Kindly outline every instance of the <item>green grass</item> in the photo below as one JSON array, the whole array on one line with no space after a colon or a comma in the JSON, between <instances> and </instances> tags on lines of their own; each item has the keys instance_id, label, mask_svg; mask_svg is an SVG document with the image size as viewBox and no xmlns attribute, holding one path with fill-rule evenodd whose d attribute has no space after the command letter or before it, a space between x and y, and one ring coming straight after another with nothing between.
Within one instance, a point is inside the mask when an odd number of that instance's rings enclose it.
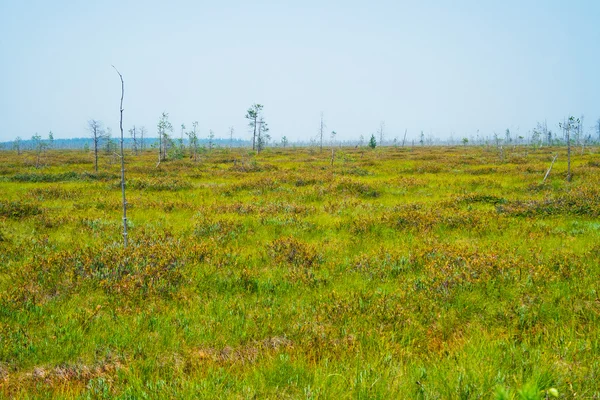
<instances>
[{"instance_id":1,"label":"green grass","mask_svg":"<svg viewBox=\"0 0 600 400\"><path fill-rule=\"evenodd\" d=\"M561 148L516 148L504 151L503 161L494 147L418 148L338 149L333 167L330 152L311 149L268 149L257 156L242 150L215 149L196 163L186 159L156 164L153 152L127 158L129 247L123 250L119 166L110 157L101 158L100 173L93 173L92 155L75 151L46 152L43 169L32 168L33 155L0 152L0 396L8 398L384 398L546 398L557 393L563 398L594 398L600 396L600 175L598 147L573 155L574 181L566 182L566 152ZM556 152L560 155L547 182L540 183Z\"/></svg>"}]
</instances>

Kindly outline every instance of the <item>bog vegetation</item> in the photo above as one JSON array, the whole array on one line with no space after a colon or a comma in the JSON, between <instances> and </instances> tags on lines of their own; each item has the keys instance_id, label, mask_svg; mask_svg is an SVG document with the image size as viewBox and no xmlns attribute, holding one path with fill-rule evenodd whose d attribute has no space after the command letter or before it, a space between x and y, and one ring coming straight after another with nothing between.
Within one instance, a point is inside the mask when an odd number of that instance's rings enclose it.
<instances>
[{"instance_id":1,"label":"bog vegetation","mask_svg":"<svg viewBox=\"0 0 600 400\"><path fill-rule=\"evenodd\" d=\"M496 147L418 147L412 148L341 148L334 153L311 148L265 149L258 155L243 149L215 149L157 165L154 151L126 156L129 245L123 249L119 163L103 153L95 173L93 153L77 151L0 153L0 396L47 398L458 398L597 398L600 394L600 160L597 147L573 154L571 183L567 181L566 149L514 147L499 153ZM545 183L541 182L556 153L558 157Z\"/></svg>"}]
</instances>

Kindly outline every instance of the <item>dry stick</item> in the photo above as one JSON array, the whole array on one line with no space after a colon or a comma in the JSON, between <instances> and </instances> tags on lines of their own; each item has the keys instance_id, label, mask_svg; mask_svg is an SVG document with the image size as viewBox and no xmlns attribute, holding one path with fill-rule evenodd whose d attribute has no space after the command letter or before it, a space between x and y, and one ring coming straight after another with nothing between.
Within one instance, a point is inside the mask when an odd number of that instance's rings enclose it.
<instances>
[{"instance_id":1,"label":"dry stick","mask_svg":"<svg viewBox=\"0 0 600 400\"><path fill-rule=\"evenodd\" d=\"M405 129L404 137L403 139L402 146L404 149L406 139L407 131L407 129Z\"/></svg>"},{"instance_id":2,"label":"dry stick","mask_svg":"<svg viewBox=\"0 0 600 400\"><path fill-rule=\"evenodd\" d=\"M122 193L123 215L123 229L124 247L127 247L128 241L127 224L127 220L126 213L127 205L125 191L125 175L124 152L124 144L123 121L123 107L124 87L124 83L123 78L121 74L113 64L113 67L119 76L121 81L121 89L120 112L120 123L121 139L120 143L121 157L121 185Z\"/></svg>"},{"instance_id":3,"label":"dry stick","mask_svg":"<svg viewBox=\"0 0 600 400\"><path fill-rule=\"evenodd\" d=\"M545 182L550 173L554 163L557 158L558 154L556 154L553 159L550 166L545 175L543 179L542 183L546 183Z\"/></svg>"}]
</instances>

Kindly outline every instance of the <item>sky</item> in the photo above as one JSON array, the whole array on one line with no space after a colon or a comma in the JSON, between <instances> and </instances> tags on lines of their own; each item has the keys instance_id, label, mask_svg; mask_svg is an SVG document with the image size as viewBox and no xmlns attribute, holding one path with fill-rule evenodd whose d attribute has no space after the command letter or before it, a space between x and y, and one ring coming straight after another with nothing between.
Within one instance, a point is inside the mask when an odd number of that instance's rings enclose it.
<instances>
[{"instance_id":1,"label":"sky","mask_svg":"<svg viewBox=\"0 0 600 400\"><path fill-rule=\"evenodd\" d=\"M552 129L567 115L584 116L589 131L600 116L600 0L516 0L328 1L306 0L301 2L224 0L220 1L132 1L0 0L0 142L53 132L55 138L87 137L87 120L100 120L117 135L119 121L120 79L111 65L117 66L125 81L124 124L126 131L133 126L145 126L153 137L161 112L167 112L179 138L182 122L188 127L196 120L203 138L211 128L217 137L227 138L231 126L237 138L250 139L245 112L254 103L264 104L264 117L276 142L284 135L291 141L316 139L322 112L327 132L336 131L338 140L354 140L374 134L385 121L385 139L401 138L417 139L421 131L434 138L489 136L509 130L525 136L540 121L546 120Z\"/></svg>"}]
</instances>

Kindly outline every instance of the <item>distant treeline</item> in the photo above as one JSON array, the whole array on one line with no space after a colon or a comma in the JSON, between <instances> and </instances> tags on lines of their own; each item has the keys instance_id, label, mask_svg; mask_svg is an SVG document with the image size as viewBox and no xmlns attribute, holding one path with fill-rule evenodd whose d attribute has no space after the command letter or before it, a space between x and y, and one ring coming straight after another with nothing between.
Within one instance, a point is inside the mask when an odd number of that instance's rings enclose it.
<instances>
[{"instance_id":1,"label":"distant treeline","mask_svg":"<svg viewBox=\"0 0 600 400\"><path fill-rule=\"evenodd\" d=\"M73 138L71 139L53 139L51 142L47 139L43 140L47 146L56 149L85 149L93 147L92 139L88 138ZM240 147L251 146L251 141L239 139L212 139L212 147ZM35 150L37 143L33 140L29 139L27 140L19 140L18 143L20 150ZM158 146L158 138L144 138L144 148L149 149ZM17 144L15 140L7 142L0 142L0 150L14 150ZM124 138L124 146L129 149L133 148L133 139L129 138ZM200 146L209 146L209 139L199 139ZM115 144L119 144L121 139L111 138L110 141ZM186 139L183 140L184 145L188 146L190 142ZM106 139L101 142L107 143ZM140 145L138 139L138 146Z\"/></svg>"},{"instance_id":2,"label":"distant treeline","mask_svg":"<svg viewBox=\"0 0 600 400\"><path fill-rule=\"evenodd\" d=\"M498 147L507 146L520 146L527 145L536 147L547 146L561 146L566 145L567 141L562 132L556 133L549 131L543 132L537 131L529 132L525 137L511 134L508 129L503 135L486 136L452 137L445 139L436 138L431 135L426 136L423 132L416 138L396 137L375 142L377 146L403 147L430 146L494 146ZM41 143L45 149L49 148L58 149L90 149L94 146L91 138L56 139L51 140L42 138L40 142L31 139L25 140L20 139L6 142L0 142L0 151L16 150L21 151L35 150ZM205 148L252 147L252 141L240 139L202 139L198 138L198 145ZM572 146L600 145L600 125L599 123L597 135L588 134L584 135L577 132L571 133L570 142ZM265 147L310 147L319 146L319 142L314 137L308 140L286 141L269 140L265 142ZM358 147L369 146L369 141L363 135L357 140L343 140L327 141L322 144L327 147ZM137 139L137 148L147 150L158 147L158 138L151 137L143 139L143 147L141 140ZM115 148L119 145L120 139L116 138L102 138L99 145L100 149ZM134 142L132 138L124 138L124 148L133 149ZM182 143L187 148L190 144L189 139L171 139L173 144Z\"/></svg>"}]
</instances>

